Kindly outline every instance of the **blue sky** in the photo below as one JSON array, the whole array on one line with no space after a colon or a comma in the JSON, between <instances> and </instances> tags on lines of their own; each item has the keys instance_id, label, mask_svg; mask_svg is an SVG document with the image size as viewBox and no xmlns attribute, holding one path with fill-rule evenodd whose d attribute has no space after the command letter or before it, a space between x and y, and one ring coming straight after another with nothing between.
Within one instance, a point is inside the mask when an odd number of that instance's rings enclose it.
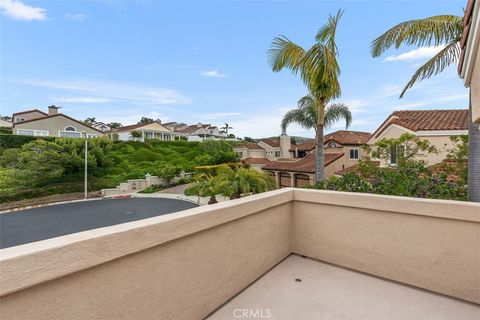
<instances>
[{"instance_id":1,"label":"blue sky","mask_svg":"<svg viewBox=\"0 0 480 320\"><path fill-rule=\"evenodd\" d=\"M393 25L406 20L441 14L461 14L466 2L453 0L375 1L162 1L149 0L139 1L104 0L100 1L66 1L0 0L0 114L5 115L31 108L45 109L50 104L60 105L63 113L81 119L92 117L105 122L118 121L125 125L136 123L143 116L169 121L192 123L200 122L221 125L226 122L234 127L233 134L255 137L278 135L280 119L306 92L301 80L288 72L272 73L266 59L266 53L273 38L281 34L307 48L313 44L315 33L328 17L339 9L345 9L338 31L337 43L340 53L342 96L339 100L348 104L353 112L352 130L372 131L394 110L423 109L468 108L468 93L452 66L441 75L421 83L399 101L398 94L413 72L438 48L403 48L389 51L380 58L374 59L370 56L369 45L372 40ZM288 134L313 137L313 133L292 125ZM328 131L344 128L344 124L339 123Z\"/></svg>"}]
</instances>

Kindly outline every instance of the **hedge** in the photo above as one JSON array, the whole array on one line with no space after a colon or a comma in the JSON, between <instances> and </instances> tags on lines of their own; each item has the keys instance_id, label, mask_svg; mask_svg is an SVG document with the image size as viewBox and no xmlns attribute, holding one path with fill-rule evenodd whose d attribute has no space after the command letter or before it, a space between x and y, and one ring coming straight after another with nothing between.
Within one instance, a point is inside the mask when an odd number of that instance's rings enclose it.
<instances>
[{"instance_id":1,"label":"hedge","mask_svg":"<svg viewBox=\"0 0 480 320\"><path fill-rule=\"evenodd\" d=\"M50 141L55 141L55 137L42 137L36 136L16 135L4 134L0 134L0 150L2 150L10 148L19 148L23 146L24 144L28 143L37 139L42 139Z\"/></svg>"}]
</instances>

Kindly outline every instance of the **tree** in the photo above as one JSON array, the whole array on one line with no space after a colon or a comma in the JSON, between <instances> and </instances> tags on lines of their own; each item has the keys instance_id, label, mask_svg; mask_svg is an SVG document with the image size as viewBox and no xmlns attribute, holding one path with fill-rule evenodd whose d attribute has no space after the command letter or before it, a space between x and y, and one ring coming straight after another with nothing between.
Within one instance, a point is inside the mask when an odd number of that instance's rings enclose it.
<instances>
[{"instance_id":1,"label":"tree","mask_svg":"<svg viewBox=\"0 0 480 320\"><path fill-rule=\"evenodd\" d=\"M167 163L166 162L155 174L158 176L164 179L167 186L168 188L171 184L173 179L179 175L182 170L180 167Z\"/></svg>"},{"instance_id":2,"label":"tree","mask_svg":"<svg viewBox=\"0 0 480 320\"><path fill-rule=\"evenodd\" d=\"M340 96L341 92L339 81L339 77L340 69L337 61L338 51L335 41L336 31L338 23L343 13L340 9L334 17L330 15L327 23L320 28L315 37L316 43L307 50L296 44L284 36L279 36L274 39L268 52L268 59L273 71L278 72L285 68L290 69L294 75L299 74L313 99L312 103L317 111L316 136L316 181L322 181L324 178L324 168L323 131L325 124L325 108L329 101Z\"/></svg>"},{"instance_id":3,"label":"tree","mask_svg":"<svg viewBox=\"0 0 480 320\"><path fill-rule=\"evenodd\" d=\"M228 136L228 131L229 129L233 129L234 128L228 125L230 124L226 123L225 122L225 126L220 128L220 129L224 130L227 136Z\"/></svg>"},{"instance_id":4,"label":"tree","mask_svg":"<svg viewBox=\"0 0 480 320\"><path fill-rule=\"evenodd\" d=\"M117 128L122 127L122 124L118 122L111 122L107 124L111 129L113 129Z\"/></svg>"},{"instance_id":5,"label":"tree","mask_svg":"<svg viewBox=\"0 0 480 320\"><path fill-rule=\"evenodd\" d=\"M450 65L458 63L460 55L460 42L464 27L463 18L459 16L449 15L441 15L420 19L407 21L396 25L374 40L371 45L371 53L373 57L380 57L385 51L393 46L397 49L403 45L412 45L417 47L432 46L445 46L440 51L421 66L417 70L408 82L400 94L400 99L404 96L407 90L417 83L432 76L440 73L446 69ZM480 202L480 126L473 124L471 118L472 108L470 100L469 110L470 109L468 122L469 136L468 186L470 200Z\"/></svg>"},{"instance_id":6,"label":"tree","mask_svg":"<svg viewBox=\"0 0 480 320\"><path fill-rule=\"evenodd\" d=\"M138 131L134 131L136 130L132 131L131 131L130 135L132 136L130 137L137 138L142 138L142 132Z\"/></svg>"},{"instance_id":7,"label":"tree","mask_svg":"<svg viewBox=\"0 0 480 320\"><path fill-rule=\"evenodd\" d=\"M268 191L275 189L275 182L271 176L266 173L259 172L253 169L240 167L240 168L233 169L229 167L225 167L219 170L218 178L218 182L224 196L230 197L232 199L240 198L242 194L246 194L251 193L255 194Z\"/></svg>"},{"instance_id":8,"label":"tree","mask_svg":"<svg viewBox=\"0 0 480 320\"><path fill-rule=\"evenodd\" d=\"M281 129L283 133L286 133L286 129L290 124L295 123L308 130L313 129L317 132L318 112L316 108L315 109L314 98L309 95L301 98L298 102L297 108L289 111L283 117L281 124ZM352 115L347 105L339 103L331 104L326 107L324 121L326 129L331 126L340 119L345 119L347 129L350 125L352 120Z\"/></svg>"},{"instance_id":9,"label":"tree","mask_svg":"<svg viewBox=\"0 0 480 320\"><path fill-rule=\"evenodd\" d=\"M139 124L149 124L155 122L155 120L151 118L143 117L142 117L138 123Z\"/></svg>"},{"instance_id":10,"label":"tree","mask_svg":"<svg viewBox=\"0 0 480 320\"><path fill-rule=\"evenodd\" d=\"M88 125L91 125L95 123L96 122L96 118L94 117L90 117L86 119L83 122Z\"/></svg>"}]
</instances>

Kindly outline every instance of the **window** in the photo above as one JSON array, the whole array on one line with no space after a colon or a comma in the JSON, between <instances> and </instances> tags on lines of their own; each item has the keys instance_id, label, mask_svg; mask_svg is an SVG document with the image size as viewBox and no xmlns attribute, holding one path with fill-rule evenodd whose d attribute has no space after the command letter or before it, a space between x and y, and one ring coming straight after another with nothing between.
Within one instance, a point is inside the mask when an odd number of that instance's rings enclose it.
<instances>
[{"instance_id":1,"label":"window","mask_svg":"<svg viewBox=\"0 0 480 320\"><path fill-rule=\"evenodd\" d=\"M390 152L390 164L393 165L398 165L399 155L404 155L405 149L403 145L401 146L392 146Z\"/></svg>"},{"instance_id":2,"label":"window","mask_svg":"<svg viewBox=\"0 0 480 320\"><path fill-rule=\"evenodd\" d=\"M337 146L335 142L332 141L328 143L328 147L332 148L336 148Z\"/></svg>"},{"instance_id":3,"label":"window","mask_svg":"<svg viewBox=\"0 0 480 320\"><path fill-rule=\"evenodd\" d=\"M15 121L14 122L16 123L21 122L27 120L25 118L19 117L15 117Z\"/></svg>"},{"instance_id":4,"label":"window","mask_svg":"<svg viewBox=\"0 0 480 320\"><path fill-rule=\"evenodd\" d=\"M275 156L276 158L280 157L280 151L275 151Z\"/></svg>"},{"instance_id":5,"label":"window","mask_svg":"<svg viewBox=\"0 0 480 320\"><path fill-rule=\"evenodd\" d=\"M97 134L88 134L87 132L87 138L94 138L98 136Z\"/></svg>"},{"instance_id":6,"label":"window","mask_svg":"<svg viewBox=\"0 0 480 320\"><path fill-rule=\"evenodd\" d=\"M358 160L359 158L359 150L358 148L354 148L349 150L349 159L352 160Z\"/></svg>"},{"instance_id":7,"label":"window","mask_svg":"<svg viewBox=\"0 0 480 320\"><path fill-rule=\"evenodd\" d=\"M75 128L71 126L67 126L64 130L65 131L72 132L76 132L76 129Z\"/></svg>"},{"instance_id":8,"label":"window","mask_svg":"<svg viewBox=\"0 0 480 320\"><path fill-rule=\"evenodd\" d=\"M22 129L18 129L17 131L16 129L16 134L20 135L37 136L47 136L49 135L49 131L45 130L38 130Z\"/></svg>"},{"instance_id":9,"label":"window","mask_svg":"<svg viewBox=\"0 0 480 320\"><path fill-rule=\"evenodd\" d=\"M72 138L79 138L81 137L81 133L80 132L70 131L59 131L59 137Z\"/></svg>"},{"instance_id":10,"label":"window","mask_svg":"<svg viewBox=\"0 0 480 320\"><path fill-rule=\"evenodd\" d=\"M238 157L241 158L243 158L243 152L236 152Z\"/></svg>"}]
</instances>

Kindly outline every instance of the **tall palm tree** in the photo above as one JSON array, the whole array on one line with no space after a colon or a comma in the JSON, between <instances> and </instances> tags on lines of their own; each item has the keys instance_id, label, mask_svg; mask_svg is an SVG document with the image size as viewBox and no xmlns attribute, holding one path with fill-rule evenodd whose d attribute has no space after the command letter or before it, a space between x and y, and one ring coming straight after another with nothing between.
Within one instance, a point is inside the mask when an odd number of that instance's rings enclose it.
<instances>
[{"instance_id":1,"label":"tall palm tree","mask_svg":"<svg viewBox=\"0 0 480 320\"><path fill-rule=\"evenodd\" d=\"M332 99L339 97L341 93L339 81L340 68L337 61L338 51L335 41L336 31L338 23L344 11L339 10L335 16L330 15L327 23L322 26L318 31L315 38L315 43L307 50L283 36L279 36L274 39L268 52L268 60L274 72L278 72L285 68L290 69L294 75L300 75L312 98L312 103L317 111L316 134L316 182L324 180L324 161L323 138L323 131L325 124L325 109L328 102Z\"/></svg>"},{"instance_id":2,"label":"tall palm tree","mask_svg":"<svg viewBox=\"0 0 480 320\"><path fill-rule=\"evenodd\" d=\"M230 124L226 123L225 122L225 126L220 128L220 129L224 130L227 136L228 136L228 130L232 129L234 128L228 125Z\"/></svg>"},{"instance_id":3,"label":"tall palm tree","mask_svg":"<svg viewBox=\"0 0 480 320\"><path fill-rule=\"evenodd\" d=\"M317 132L318 113L314 103L314 98L308 95L303 97L298 101L297 108L291 110L286 113L282 119L281 126L282 133L286 133L286 130L289 125L295 123L308 130L313 129ZM325 111L324 128L332 127L333 124L341 119L345 119L347 130L352 121L352 116L351 112L346 104L338 103L327 105Z\"/></svg>"},{"instance_id":4,"label":"tall palm tree","mask_svg":"<svg viewBox=\"0 0 480 320\"><path fill-rule=\"evenodd\" d=\"M460 55L460 42L464 27L463 18L459 16L449 15L440 15L422 19L412 20L401 23L393 27L374 40L371 45L371 53L373 57L378 57L388 49L393 46L398 49L402 45L412 45L417 47L430 46L444 46L441 50L418 69L406 85L400 95L400 99L404 96L407 90L411 88L414 84L438 74L450 65L458 63ZM468 106L470 110L468 123L469 133L468 189L470 201L480 202L480 130L479 126L472 123L471 118L471 102Z\"/></svg>"}]
</instances>

